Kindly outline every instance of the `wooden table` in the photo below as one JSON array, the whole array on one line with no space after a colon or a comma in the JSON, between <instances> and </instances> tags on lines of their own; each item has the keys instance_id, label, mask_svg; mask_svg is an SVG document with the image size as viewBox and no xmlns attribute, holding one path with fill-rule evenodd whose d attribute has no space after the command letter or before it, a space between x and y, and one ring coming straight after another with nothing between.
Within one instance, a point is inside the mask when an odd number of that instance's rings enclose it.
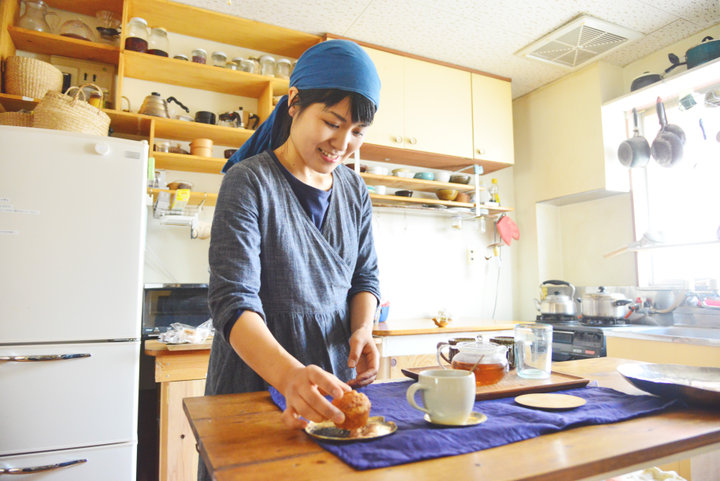
<instances>
[{"instance_id":1,"label":"wooden table","mask_svg":"<svg viewBox=\"0 0 720 481\"><path fill-rule=\"evenodd\" d=\"M294 481L326 479L390 480L427 479L539 480L556 481L586 479L600 480L619 474L720 448L720 411L693 409L673 411L617 423L576 428L478 452L367 471L356 471L320 447L302 431L291 430L282 425L281 414L265 392L184 399L184 408L196 437L200 454L217 481L290 479ZM554 370L596 379L599 385L635 394L640 394L614 370L623 361L611 357L554 363Z\"/></svg>"}]
</instances>

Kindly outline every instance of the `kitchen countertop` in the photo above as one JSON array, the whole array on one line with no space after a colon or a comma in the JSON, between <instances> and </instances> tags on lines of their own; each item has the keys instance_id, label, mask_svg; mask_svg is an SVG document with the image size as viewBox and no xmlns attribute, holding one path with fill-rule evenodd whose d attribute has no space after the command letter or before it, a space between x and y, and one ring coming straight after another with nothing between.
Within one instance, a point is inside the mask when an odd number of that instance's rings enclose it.
<instances>
[{"instance_id":1,"label":"kitchen countertop","mask_svg":"<svg viewBox=\"0 0 720 481\"><path fill-rule=\"evenodd\" d=\"M512 322L494 323L490 321L487 323L474 323L466 321L454 321L442 328L436 326L431 319L423 319L418 321L406 322L385 322L374 328L372 334L375 336L391 336L414 335L474 332L494 331L503 330L512 330L516 324Z\"/></svg>"},{"instance_id":2,"label":"kitchen countertop","mask_svg":"<svg viewBox=\"0 0 720 481\"><path fill-rule=\"evenodd\" d=\"M639 325L637 326L629 326L619 329L610 329L606 331L606 336L643 340L709 346L720 348L720 328L715 327L711 328L707 327L681 326L663 326Z\"/></svg>"},{"instance_id":3,"label":"kitchen countertop","mask_svg":"<svg viewBox=\"0 0 720 481\"><path fill-rule=\"evenodd\" d=\"M534 480L556 481L586 479L598 480L658 463L720 448L720 412L692 408L676 410L606 425L584 426L482 451L369 471L356 471L322 448L300 430L291 430L282 424L281 413L272 402L268 392L249 393L189 398L184 399L184 408L196 438L201 456L217 481L294 479L295 481L325 479L393 480L404 479L440 479L450 476L456 479L491 479L495 481ZM633 394L641 394L617 373L616 368L623 360L612 358L594 358L553 364L554 370L596 380L600 386L610 387Z\"/></svg>"}]
</instances>

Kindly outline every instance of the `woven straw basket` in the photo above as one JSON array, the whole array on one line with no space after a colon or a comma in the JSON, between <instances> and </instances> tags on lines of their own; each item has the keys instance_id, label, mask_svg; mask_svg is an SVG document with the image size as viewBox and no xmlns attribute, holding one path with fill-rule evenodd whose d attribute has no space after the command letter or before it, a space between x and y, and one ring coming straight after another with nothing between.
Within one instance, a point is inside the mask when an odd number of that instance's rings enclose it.
<instances>
[{"instance_id":1,"label":"woven straw basket","mask_svg":"<svg viewBox=\"0 0 720 481\"><path fill-rule=\"evenodd\" d=\"M6 93L16 95L34 98L41 98L49 91L55 91L59 92L62 88L63 77L61 71L51 64L33 58L17 56L7 57L5 77Z\"/></svg>"},{"instance_id":2,"label":"woven straw basket","mask_svg":"<svg viewBox=\"0 0 720 481\"><path fill-rule=\"evenodd\" d=\"M33 116L32 112L2 112L0 115L0 125L18 126L25 127L33 127Z\"/></svg>"},{"instance_id":3,"label":"woven straw basket","mask_svg":"<svg viewBox=\"0 0 720 481\"><path fill-rule=\"evenodd\" d=\"M94 87L100 93L102 105L102 90L94 84L86 84L80 87L71 87L66 93L76 90L73 95L67 95L56 92L47 92L43 98L34 110L34 127L69 131L104 136L108 135L110 119L107 114L84 101L83 87L88 86ZM78 98L82 95L83 99Z\"/></svg>"}]
</instances>

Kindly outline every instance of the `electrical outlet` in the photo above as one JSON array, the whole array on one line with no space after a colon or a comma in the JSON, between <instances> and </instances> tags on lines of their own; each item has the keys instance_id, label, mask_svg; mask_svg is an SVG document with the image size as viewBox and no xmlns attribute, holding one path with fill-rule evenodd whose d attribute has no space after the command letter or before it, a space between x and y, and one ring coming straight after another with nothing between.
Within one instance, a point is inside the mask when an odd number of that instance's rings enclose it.
<instances>
[{"instance_id":1,"label":"electrical outlet","mask_svg":"<svg viewBox=\"0 0 720 481\"><path fill-rule=\"evenodd\" d=\"M471 264L475 262L477 258L477 253L476 249L472 248L468 248L466 251L467 261L468 264Z\"/></svg>"},{"instance_id":2,"label":"electrical outlet","mask_svg":"<svg viewBox=\"0 0 720 481\"><path fill-rule=\"evenodd\" d=\"M98 66L86 64L80 67L78 77L78 84L81 85L87 83L92 83L109 91L112 86L113 71L107 67L99 65Z\"/></svg>"}]
</instances>

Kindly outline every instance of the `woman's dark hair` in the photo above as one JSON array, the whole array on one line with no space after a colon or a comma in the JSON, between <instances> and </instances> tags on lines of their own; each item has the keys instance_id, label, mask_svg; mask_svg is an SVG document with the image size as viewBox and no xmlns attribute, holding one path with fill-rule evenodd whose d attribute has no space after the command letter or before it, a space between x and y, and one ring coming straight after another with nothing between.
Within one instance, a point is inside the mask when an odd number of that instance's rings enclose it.
<instances>
[{"instance_id":1,"label":"woman's dark hair","mask_svg":"<svg viewBox=\"0 0 720 481\"><path fill-rule=\"evenodd\" d=\"M341 102L344 98L349 98L351 118L353 123L361 122L369 124L372 123L376 110L375 104L371 101L361 94L337 89L307 89L300 90L294 98L292 104L298 107L298 111L301 112L307 107L315 103L323 103L329 108ZM274 127L277 133L273 132L273 143L272 148L275 149L281 145L288 139L293 118L285 111L283 116L278 116Z\"/></svg>"}]
</instances>

